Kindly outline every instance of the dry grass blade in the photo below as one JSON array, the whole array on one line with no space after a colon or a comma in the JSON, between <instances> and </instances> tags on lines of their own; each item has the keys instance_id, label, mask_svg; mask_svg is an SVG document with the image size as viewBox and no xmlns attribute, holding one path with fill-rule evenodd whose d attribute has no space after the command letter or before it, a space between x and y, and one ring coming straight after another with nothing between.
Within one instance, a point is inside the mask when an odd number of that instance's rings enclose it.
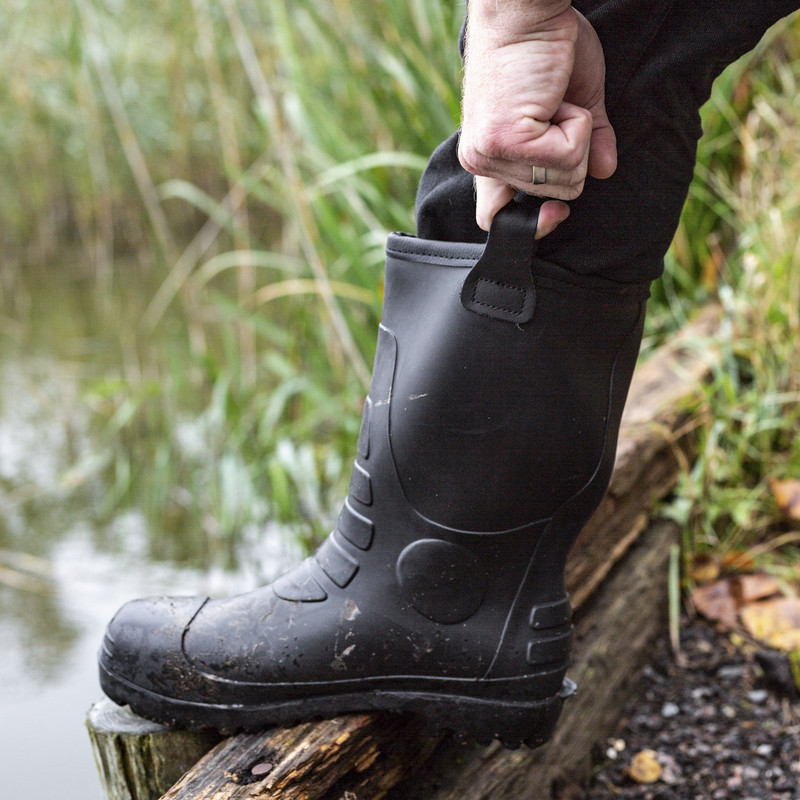
<instances>
[{"instance_id":1,"label":"dry grass blade","mask_svg":"<svg viewBox=\"0 0 800 800\"><path fill-rule=\"evenodd\" d=\"M53 590L51 564L45 560L23 552L0 549L0 583L12 588L38 594L48 593Z\"/></svg>"}]
</instances>

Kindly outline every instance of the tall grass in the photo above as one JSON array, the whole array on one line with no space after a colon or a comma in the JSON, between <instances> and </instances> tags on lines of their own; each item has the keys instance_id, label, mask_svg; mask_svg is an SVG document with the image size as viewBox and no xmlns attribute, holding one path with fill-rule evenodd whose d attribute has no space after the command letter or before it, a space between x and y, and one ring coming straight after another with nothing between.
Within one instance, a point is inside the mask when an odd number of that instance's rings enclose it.
<instances>
[{"instance_id":1,"label":"tall grass","mask_svg":"<svg viewBox=\"0 0 800 800\"><path fill-rule=\"evenodd\" d=\"M668 283L687 282L718 298L725 310L722 328L713 341L698 342L697 347L717 349L722 356L709 385L705 387L702 411L706 424L700 431L698 460L683 478L670 512L684 523L686 554L709 549L722 553L749 548L773 561L781 548L780 568L795 581L800 575L796 546L800 538L797 522L783 518L769 489L770 479L800 478L800 197L800 111L796 104L800 82L800 28L792 19L776 28L754 55L748 56L725 75L705 112L712 132L702 145L696 180L673 252Z\"/></svg>"},{"instance_id":2,"label":"tall grass","mask_svg":"<svg viewBox=\"0 0 800 800\"><path fill-rule=\"evenodd\" d=\"M211 537L225 538L252 519L302 519L311 533L325 527L349 471L346 458L357 434L359 409L368 382L379 309L383 248L388 230L412 229L415 186L430 150L453 130L458 114L459 58L455 47L461 12L450 4L418 2L377 5L360 0L283 3L261 0L174 0L162 4L58 0L47 7L30 0L0 10L9 41L0 54L0 107L14 108L13 123L0 131L0 167L7 178L0 202L0 245L9 256L5 272L7 314L25 315L12 302L23 264L28 271L62 260L67 247L80 248L83 273L92 273L98 294L119 281L122 258L153 288L137 331L119 334L120 372L87 383L87 397L108 440L103 456L78 463L67 478L76 486L101 470L111 481L107 507L134 499L152 509L159 526L193 520ZM119 309L107 311L112 325Z\"/></svg>"},{"instance_id":3,"label":"tall grass","mask_svg":"<svg viewBox=\"0 0 800 800\"><path fill-rule=\"evenodd\" d=\"M0 170L5 177L0 207L5 314L25 321L25 306L14 298L26 272L61 263L68 249L82 253L76 270L91 277L99 311L114 325L120 310L108 304L109 289L129 279L120 264L151 288L136 325L118 334L119 367L87 382L86 396L108 441L101 455L75 465L68 478L77 486L100 470L110 482L106 506L133 501L148 506L158 527L198 525L209 542L223 541L247 524L272 519L301 520L307 536L323 531L345 483L374 346L384 242L389 229L413 229L412 209L417 180L429 153L458 124L459 63L455 44L463 10L456 3L413 0L377 4L363 0L168 0L163 3L85 0L15 0L0 7L5 43L0 52ZM798 219L792 130L799 129L792 105L797 58L796 29L786 25L769 47L725 73L707 109L698 172L651 319L651 336L680 324L693 304L721 291L737 324L727 359L706 403L715 423L677 507L702 541L713 542L737 515L720 493L724 485L763 498L764 481L775 469L757 455L768 449L790 472L798 464L797 444L790 442L796 375L790 336L796 336ZM700 514L713 494L720 514Z\"/></svg>"}]
</instances>

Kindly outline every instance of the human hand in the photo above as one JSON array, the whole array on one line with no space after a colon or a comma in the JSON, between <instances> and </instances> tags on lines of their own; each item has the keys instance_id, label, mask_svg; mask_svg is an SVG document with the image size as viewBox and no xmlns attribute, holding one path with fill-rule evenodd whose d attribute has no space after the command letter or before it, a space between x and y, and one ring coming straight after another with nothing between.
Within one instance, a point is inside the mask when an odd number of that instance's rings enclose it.
<instances>
[{"instance_id":1,"label":"human hand","mask_svg":"<svg viewBox=\"0 0 800 800\"><path fill-rule=\"evenodd\" d=\"M541 206L537 239L551 232L570 214L566 202L581 195L587 174L597 178L611 177L616 168L616 138L606 113L604 101L605 63L600 41L590 23L563 0L471 0L466 45L459 157L463 167L476 176L477 224L487 231L495 213L519 191L556 199ZM538 179L546 168L546 182L533 184L535 166Z\"/></svg>"}]
</instances>

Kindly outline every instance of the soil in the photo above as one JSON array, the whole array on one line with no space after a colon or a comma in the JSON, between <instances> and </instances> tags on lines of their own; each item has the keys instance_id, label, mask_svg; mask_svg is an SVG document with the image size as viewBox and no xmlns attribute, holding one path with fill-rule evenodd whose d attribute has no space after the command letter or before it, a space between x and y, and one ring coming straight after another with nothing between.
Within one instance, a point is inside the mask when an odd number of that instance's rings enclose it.
<instances>
[{"instance_id":1,"label":"soil","mask_svg":"<svg viewBox=\"0 0 800 800\"><path fill-rule=\"evenodd\" d=\"M653 663L645 668L640 694L627 707L617 734L599 747L594 755L595 771L588 787L564 786L556 794L558 800L762 800L800 800L800 703L791 682L782 688L774 682L771 668L779 654L762 654L701 622L695 622L684 629L681 639L682 665L678 664L666 641L658 646ZM638 779L660 776L652 782L637 782L635 762L645 766ZM651 751L634 762L634 758L643 751Z\"/></svg>"}]
</instances>

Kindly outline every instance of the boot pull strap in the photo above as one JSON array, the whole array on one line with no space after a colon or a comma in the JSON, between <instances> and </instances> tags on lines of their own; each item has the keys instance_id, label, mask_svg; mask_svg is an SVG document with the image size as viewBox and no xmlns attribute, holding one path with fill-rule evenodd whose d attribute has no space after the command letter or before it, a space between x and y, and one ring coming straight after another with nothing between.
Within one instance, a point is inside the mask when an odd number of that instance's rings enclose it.
<instances>
[{"instance_id":1,"label":"boot pull strap","mask_svg":"<svg viewBox=\"0 0 800 800\"><path fill-rule=\"evenodd\" d=\"M511 200L494 218L483 254L469 273L463 285L460 297L463 307L478 314L509 322L524 323L532 319L535 306L536 292L532 274L532 261L537 246L534 238L538 221L539 205L533 206Z\"/></svg>"}]
</instances>

